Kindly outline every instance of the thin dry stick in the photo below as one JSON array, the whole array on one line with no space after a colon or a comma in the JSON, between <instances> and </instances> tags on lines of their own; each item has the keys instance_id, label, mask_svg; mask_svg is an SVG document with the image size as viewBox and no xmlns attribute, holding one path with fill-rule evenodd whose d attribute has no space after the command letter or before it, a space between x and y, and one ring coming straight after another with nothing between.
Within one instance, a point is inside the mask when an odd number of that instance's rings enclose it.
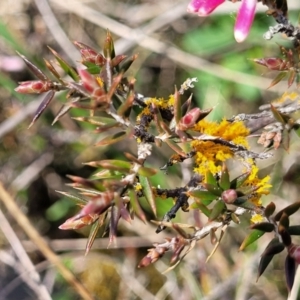
<instances>
[{"instance_id":1,"label":"thin dry stick","mask_svg":"<svg viewBox=\"0 0 300 300\"><path fill-rule=\"evenodd\" d=\"M29 272L29 276L23 276L29 283L28 279L32 279L31 287L37 295L38 298L44 300L51 299L51 297L45 286L41 282L41 280L38 272L36 271L34 266L27 254L20 241L10 225L4 214L0 211L0 225L4 235L10 244L15 253L18 258L23 270L22 271L26 270L30 270Z\"/></svg>"},{"instance_id":2,"label":"thin dry stick","mask_svg":"<svg viewBox=\"0 0 300 300\"><path fill-rule=\"evenodd\" d=\"M40 235L37 230L33 227L28 219L20 209L17 205L14 200L4 188L0 181L0 199L5 205L7 209L14 218L19 225L25 232L32 241L37 245L39 249L48 260L57 268L60 273L64 278L78 293L83 299L88 300L92 300L94 299L91 295L86 289L76 278L72 272L65 267L59 258L49 247L44 239Z\"/></svg>"}]
</instances>

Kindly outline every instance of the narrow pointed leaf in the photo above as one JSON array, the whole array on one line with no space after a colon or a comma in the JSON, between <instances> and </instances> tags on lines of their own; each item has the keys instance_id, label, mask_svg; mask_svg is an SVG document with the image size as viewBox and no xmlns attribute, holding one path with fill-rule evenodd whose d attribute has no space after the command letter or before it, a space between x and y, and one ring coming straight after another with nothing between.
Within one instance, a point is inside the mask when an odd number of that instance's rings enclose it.
<instances>
[{"instance_id":1,"label":"narrow pointed leaf","mask_svg":"<svg viewBox=\"0 0 300 300\"><path fill-rule=\"evenodd\" d=\"M288 254L285 261L285 271L287 287L288 287L289 291L291 291L294 283L294 280L296 271L296 267L295 260L291 257Z\"/></svg>"},{"instance_id":2,"label":"narrow pointed leaf","mask_svg":"<svg viewBox=\"0 0 300 300\"><path fill-rule=\"evenodd\" d=\"M129 171L131 167L131 163L127 161L119 160L102 160L100 161L94 161L85 163L85 165L98 168L99 167L106 169L113 170L123 170L127 172Z\"/></svg>"},{"instance_id":3,"label":"narrow pointed leaf","mask_svg":"<svg viewBox=\"0 0 300 300\"><path fill-rule=\"evenodd\" d=\"M151 185L148 177L145 177L140 175L139 177L140 185L141 183L143 193L151 208L155 216L156 216L156 206L155 199Z\"/></svg>"},{"instance_id":4,"label":"narrow pointed leaf","mask_svg":"<svg viewBox=\"0 0 300 300\"><path fill-rule=\"evenodd\" d=\"M273 115L276 120L284 125L288 122L285 121L287 121L285 116L281 113L271 104L271 106L270 104L271 110Z\"/></svg>"},{"instance_id":5,"label":"narrow pointed leaf","mask_svg":"<svg viewBox=\"0 0 300 300\"><path fill-rule=\"evenodd\" d=\"M61 77L57 71L51 63L51 62L44 58L44 63L45 61L46 66L51 73L61 82L63 82L63 79L62 81Z\"/></svg>"},{"instance_id":6,"label":"narrow pointed leaf","mask_svg":"<svg viewBox=\"0 0 300 300\"><path fill-rule=\"evenodd\" d=\"M209 171L207 171L205 177L205 181L206 183L216 187L218 186L217 181L213 174Z\"/></svg>"},{"instance_id":7,"label":"narrow pointed leaf","mask_svg":"<svg viewBox=\"0 0 300 300\"><path fill-rule=\"evenodd\" d=\"M265 255L261 257L260 262L258 268L258 273L256 281L257 281L262 274L263 274L267 267L269 265L272 260L274 256L275 255Z\"/></svg>"},{"instance_id":8,"label":"narrow pointed leaf","mask_svg":"<svg viewBox=\"0 0 300 300\"><path fill-rule=\"evenodd\" d=\"M57 192L71 199L75 200L76 204L82 205L86 205L88 202L89 201L85 199L76 195L71 194L66 192L56 190L56 192Z\"/></svg>"},{"instance_id":9,"label":"narrow pointed leaf","mask_svg":"<svg viewBox=\"0 0 300 300\"><path fill-rule=\"evenodd\" d=\"M50 47L48 46L49 49L55 57L61 67L75 82L79 82L79 76L75 69L66 62L57 52Z\"/></svg>"},{"instance_id":10,"label":"narrow pointed leaf","mask_svg":"<svg viewBox=\"0 0 300 300\"><path fill-rule=\"evenodd\" d=\"M89 123L93 125L102 126L111 125L109 126L113 127L119 124L120 123L113 119L108 117L96 116L93 116L89 117L74 117L73 119L81 122L85 122Z\"/></svg>"},{"instance_id":11,"label":"narrow pointed leaf","mask_svg":"<svg viewBox=\"0 0 300 300\"><path fill-rule=\"evenodd\" d=\"M99 220L92 225L92 226L88 237L85 251L85 255L87 255L89 252L93 244L98 232L101 225L100 224Z\"/></svg>"},{"instance_id":12,"label":"narrow pointed leaf","mask_svg":"<svg viewBox=\"0 0 300 300\"><path fill-rule=\"evenodd\" d=\"M94 75L98 75L100 73L101 69L101 67L93 63L89 62L83 62L83 66L84 65L86 66L86 70L91 74Z\"/></svg>"},{"instance_id":13,"label":"narrow pointed leaf","mask_svg":"<svg viewBox=\"0 0 300 300\"><path fill-rule=\"evenodd\" d=\"M280 72L272 81L268 88L269 89L277 84L287 76L287 72Z\"/></svg>"},{"instance_id":14,"label":"narrow pointed leaf","mask_svg":"<svg viewBox=\"0 0 300 300\"><path fill-rule=\"evenodd\" d=\"M109 241L108 248L111 244L115 244L116 242L117 228L120 217L120 211L119 207L115 206L111 207L110 227L109 228Z\"/></svg>"},{"instance_id":15,"label":"narrow pointed leaf","mask_svg":"<svg viewBox=\"0 0 300 300\"><path fill-rule=\"evenodd\" d=\"M60 109L56 115L51 125L53 125L70 110L73 106L73 104L81 100L79 99L81 98L73 98L75 99L71 99L73 100L69 102L64 104L65 105L62 105Z\"/></svg>"},{"instance_id":16,"label":"narrow pointed leaf","mask_svg":"<svg viewBox=\"0 0 300 300\"><path fill-rule=\"evenodd\" d=\"M243 251L246 247L250 245L264 235L266 233L263 231L258 230L254 229L256 230L251 231L247 237L244 240L241 245L239 249L239 251Z\"/></svg>"},{"instance_id":17,"label":"narrow pointed leaf","mask_svg":"<svg viewBox=\"0 0 300 300\"><path fill-rule=\"evenodd\" d=\"M56 93L52 90L48 92L36 111L32 121L28 128L29 128L34 124L44 111L47 107L53 98L55 94Z\"/></svg>"},{"instance_id":18,"label":"narrow pointed leaf","mask_svg":"<svg viewBox=\"0 0 300 300\"><path fill-rule=\"evenodd\" d=\"M210 204L211 202L217 198L218 197L214 194L207 191L199 190L193 190L188 192L187 191L187 196L188 195L200 200L199 201L200 203L206 206Z\"/></svg>"},{"instance_id":19,"label":"narrow pointed leaf","mask_svg":"<svg viewBox=\"0 0 300 300\"><path fill-rule=\"evenodd\" d=\"M276 208L275 204L272 202L270 202L266 207L264 211L264 216L265 214L266 218L269 218L274 212Z\"/></svg>"},{"instance_id":20,"label":"narrow pointed leaf","mask_svg":"<svg viewBox=\"0 0 300 300\"><path fill-rule=\"evenodd\" d=\"M211 212L211 210L207 208L208 207L204 205L200 202L196 200L196 201L191 204L190 207L192 209L199 209L206 217L210 217L209 216Z\"/></svg>"},{"instance_id":21,"label":"narrow pointed leaf","mask_svg":"<svg viewBox=\"0 0 300 300\"><path fill-rule=\"evenodd\" d=\"M129 69L133 62L137 59L138 55L133 55L133 56L126 58L126 60L121 63L119 67L119 71L123 73L124 73Z\"/></svg>"},{"instance_id":22,"label":"narrow pointed leaf","mask_svg":"<svg viewBox=\"0 0 300 300\"><path fill-rule=\"evenodd\" d=\"M261 230L265 232L270 232L274 231L275 227L274 228L274 224L266 222L260 222L262 223L258 223L251 225L250 229L251 228L252 229L256 229Z\"/></svg>"},{"instance_id":23,"label":"narrow pointed leaf","mask_svg":"<svg viewBox=\"0 0 300 300\"><path fill-rule=\"evenodd\" d=\"M181 156L185 157L186 155L186 153L179 147L181 146L177 146L179 145L171 140L168 139L166 140L165 141L170 148L174 151Z\"/></svg>"},{"instance_id":24,"label":"narrow pointed leaf","mask_svg":"<svg viewBox=\"0 0 300 300\"><path fill-rule=\"evenodd\" d=\"M127 134L126 132L119 132L113 135L114 136L109 136L96 143L95 146L105 146L113 144L118 142L126 138Z\"/></svg>"},{"instance_id":25,"label":"narrow pointed leaf","mask_svg":"<svg viewBox=\"0 0 300 300\"><path fill-rule=\"evenodd\" d=\"M217 219L224 211L226 208L226 206L224 202L222 201L217 201L213 208L212 209L212 210L209 217L209 221L213 221Z\"/></svg>"},{"instance_id":26,"label":"narrow pointed leaf","mask_svg":"<svg viewBox=\"0 0 300 300\"><path fill-rule=\"evenodd\" d=\"M219 186L205 183L204 185L203 183L204 187L208 190L207 191L215 195L220 197L223 191Z\"/></svg>"},{"instance_id":27,"label":"narrow pointed leaf","mask_svg":"<svg viewBox=\"0 0 300 300\"><path fill-rule=\"evenodd\" d=\"M134 91L131 91L126 99L117 110L117 114L122 117L129 114L127 113L130 112L130 111L132 107L135 96L133 92Z\"/></svg>"},{"instance_id":28,"label":"narrow pointed leaf","mask_svg":"<svg viewBox=\"0 0 300 300\"><path fill-rule=\"evenodd\" d=\"M107 29L107 32L105 42L103 48L103 52L105 57L108 58L113 59L115 57L115 53L113 40L111 35L109 31Z\"/></svg>"},{"instance_id":29,"label":"narrow pointed leaf","mask_svg":"<svg viewBox=\"0 0 300 300\"><path fill-rule=\"evenodd\" d=\"M274 221L279 221L281 217L284 214L282 213L286 213L288 217L289 216L297 212L300 207L300 201L296 202L286 207L277 213L274 218L276 220Z\"/></svg>"},{"instance_id":30,"label":"narrow pointed leaf","mask_svg":"<svg viewBox=\"0 0 300 300\"><path fill-rule=\"evenodd\" d=\"M291 235L295 235L299 236L300 234L300 225L292 225L294 226L289 226L288 231L289 234Z\"/></svg>"},{"instance_id":31,"label":"narrow pointed leaf","mask_svg":"<svg viewBox=\"0 0 300 300\"><path fill-rule=\"evenodd\" d=\"M146 223L146 217L139 203L138 198L134 190L132 189L129 190L130 203L132 207L134 212L137 216L138 217L145 223Z\"/></svg>"},{"instance_id":32,"label":"narrow pointed leaf","mask_svg":"<svg viewBox=\"0 0 300 300\"><path fill-rule=\"evenodd\" d=\"M285 249L285 246L281 243L278 240L277 244L270 245L267 247L262 255L263 256L275 255L281 252Z\"/></svg>"},{"instance_id":33,"label":"narrow pointed leaf","mask_svg":"<svg viewBox=\"0 0 300 300\"><path fill-rule=\"evenodd\" d=\"M250 172L246 172L244 173L233 180L231 181L230 186L231 189L236 189L240 187L249 177L250 176Z\"/></svg>"},{"instance_id":34,"label":"narrow pointed leaf","mask_svg":"<svg viewBox=\"0 0 300 300\"><path fill-rule=\"evenodd\" d=\"M292 85L295 80L296 75L296 71L294 70L293 70L289 72L288 84L288 88Z\"/></svg>"},{"instance_id":35,"label":"narrow pointed leaf","mask_svg":"<svg viewBox=\"0 0 300 300\"><path fill-rule=\"evenodd\" d=\"M230 187L230 183L228 170L227 170L226 166L224 167L223 168L223 169L221 173L221 177L219 183L220 187L224 190L228 190Z\"/></svg>"},{"instance_id":36,"label":"narrow pointed leaf","mask_svg":"<svg viewBox=\"0 0 300 300\"><path fill-rule=\"evenodd\" d=\"M47 76L36 66L31 62L23 55L17 52L17 53L24 61L27 66L34 75L39 79L43 81L47 81L49 80Z\"/></svg>"},{"instance_id":37,"label":"narrow pointed leaf","mask_svg":"<svg viewBox=\"0 0 300 300\"><path fill-rule=\"evenodd\" d=\"M178 93L177 88L175 88L174 99L174 119L176 124L178 124L180 120L182 117L181 104L181 100L179 92Z\"/></svg>"}]
</instances>

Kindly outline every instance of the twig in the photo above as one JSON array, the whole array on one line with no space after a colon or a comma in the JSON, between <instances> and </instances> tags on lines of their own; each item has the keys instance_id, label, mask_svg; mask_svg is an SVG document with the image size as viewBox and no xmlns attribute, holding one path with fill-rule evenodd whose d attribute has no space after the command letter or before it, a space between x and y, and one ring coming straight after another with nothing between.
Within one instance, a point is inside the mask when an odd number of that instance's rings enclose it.
<instances>
[{"instance_id":1,"label":"twig","mask_svg":"<svg viewBox=\"0 0 300 300\"><path fill-rule=\"evenodd\" d=\"M44 20L45 24L48 28L53 37L64 51L65 55L67 55L70 60L74 63L80 58L79 54L76 48L69 40L69 38L63 30L57 20L51 9L47 0L34 0L35 3Z\"/></svg>"},{"instance_id":2,"label":"twig","mask_svg":"<svg viewBox=\"0 0 300 300\"><path fill-rule=\"evenodd\" d=\"M13 280L8 284L3 287L0 292L0 299L3 300L8 299L8 295L23 281L35 294L37 299L42 300L51 300L52 298L44 285L39 281L35 280L32 276L32 272L36 274L34 266L28 270L22 264L23 262L16 259L10 254L6 251L0 250L0 260L7 265L14 269L14 271L20 276L16 277L20 280Z\"/></svg>"},{"instance_id":3,"label":"twig","mask_svg":"<svg viewBox=\"0 0 300 300\"><path fill-rule=\"evenodd\" d=\"M11 184L11 188L18 191L26 188L38 175L43 169L53 161L54 156L51 152L47 152L43 154L31 164L22 172L18 175Z\"/></svg>"},{"instance_id":4,"label":"twig","mask_svg":"<svg viewBox=\"0 0 300 300\"><path fill-rule=\"evenodd\" d=\"M5 205L7 209L14 218L19 225L26 233L31 240L37 245L39 249L48 260L55 265L55 266L64 278L78 293L83 299L88 300L92 300L93 298L83 285L78 281L72 272L65 267L57 255L51 250L46 242L40 235L37 230L33 227L28 219L20 209L17 205L14 200L3 187L2 183L0 183L0 199Z\"/></svg>"}]
</instances>

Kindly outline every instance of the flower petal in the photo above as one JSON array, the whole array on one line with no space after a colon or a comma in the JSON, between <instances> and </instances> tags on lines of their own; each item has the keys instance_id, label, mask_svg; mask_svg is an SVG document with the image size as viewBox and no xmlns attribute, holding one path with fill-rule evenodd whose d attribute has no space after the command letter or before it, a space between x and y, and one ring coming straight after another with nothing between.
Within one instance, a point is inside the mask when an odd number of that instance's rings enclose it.
<instances>
[{"instance_id":1,"label":"flower petal","mask_svg":"<svg viewBox=\"0 0 300 300\"><path fill-rule=\"evenodd\" d=\"M238 12L237 19L235 25L234 32L234 36L237 42L243 42L246 38L247 37L251 27L254 18L257 1L258 0L242 0L242 3Z\"/></svg>"},{"instance_id":2,"label":"flower petal","mask_svg":"<svg viewBox=\"0 0 300 300\"><path fill-rule=\"evenodd\" d=\"M220 5L224 2L226 1L224 0L192 0L189 4L187 8L187 11L191 13L198 13L199 16L206 16L208 15Z\"/></svg>"}]
</instances>

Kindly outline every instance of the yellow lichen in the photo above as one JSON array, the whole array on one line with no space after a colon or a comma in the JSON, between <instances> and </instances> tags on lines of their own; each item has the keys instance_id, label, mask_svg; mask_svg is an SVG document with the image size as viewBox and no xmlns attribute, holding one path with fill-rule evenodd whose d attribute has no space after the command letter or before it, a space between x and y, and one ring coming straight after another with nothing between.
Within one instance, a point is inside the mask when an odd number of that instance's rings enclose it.
<instances>
[{"instance_id":1,"label":"yellow lichen","mask_svg":"<svg viewBox=\"0 0 300 300\"><path fill-rule=\"evenodd\" d=\"M207 170L211 171L213 174L221 170L220 162L224 162L225 161L233 156L233 152L228 146L217 144L212 141L208 141L194 140L191 144L196 153L195 156L195 162L196 166L194 171L201 174L205 174ZM202 120L195 125L193 129L203 134L215 137L221 138L224 140L232 142L237 145L240 145L244 147L248 148L248 143L246 138L249 134L249 130L246 128L242 122L237 122L231 123L224 119L219 123Z\"/></svg>"}]
</instances>

